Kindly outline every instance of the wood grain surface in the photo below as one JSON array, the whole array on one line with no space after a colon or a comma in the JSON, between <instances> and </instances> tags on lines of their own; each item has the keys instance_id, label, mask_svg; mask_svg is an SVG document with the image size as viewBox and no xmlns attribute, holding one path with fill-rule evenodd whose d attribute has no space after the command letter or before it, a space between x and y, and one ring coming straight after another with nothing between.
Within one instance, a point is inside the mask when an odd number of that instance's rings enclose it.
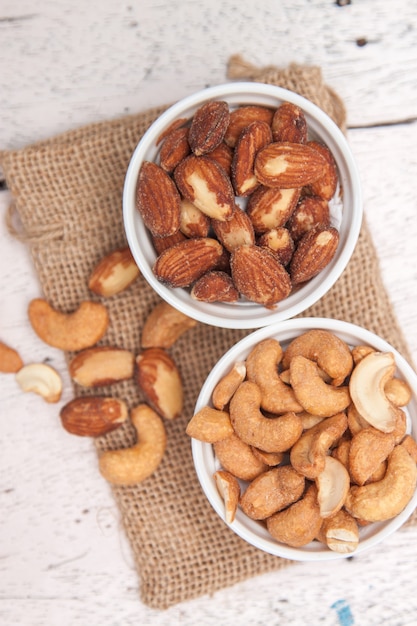
<instances>
[{"instance_id":1,"label":"wood grain surface","mask_svg":"<svg viewBox=\"0 0 417 626\"><path fill-rule=\"evenodd\" d=\"M413 359L417 364L417 221L416 217L417 141L417 4L408 0L353 0L344 7L331 0L266 0L258 4L250 0L164 0L121 3L116 0L58 0L35 3L31 0L0 0L0 150L18 148L87 123L113 118L176 100L208 85L226 82L226 66L230 55L238 53L255 65L287 66L291 62L321 66L325 81L343 97L348 112L348 139L361 171L365 211L378 253L383 277ZM8 190L0 191L0 338L17 348L25 361L47 361L61 372L66 386L59 407L47 405L38 395L21 393L12 375L0 375L0 624L7 626L100 626L247 625L376 625L403 626L416 624L415 564L417 556L417 528L406 527L384 542L380 548L351 559L321 564L300 563L158 613L139 602L138 578L109 488L98 473L96 453L90 440L71 436L62 429L58 416L60 405L71 399L71 388L62 353L39 342L29 325L26 311L29 300L41 293L26 247L8 234L3 218L11 197Z\"/></svg>"}]
</instances>

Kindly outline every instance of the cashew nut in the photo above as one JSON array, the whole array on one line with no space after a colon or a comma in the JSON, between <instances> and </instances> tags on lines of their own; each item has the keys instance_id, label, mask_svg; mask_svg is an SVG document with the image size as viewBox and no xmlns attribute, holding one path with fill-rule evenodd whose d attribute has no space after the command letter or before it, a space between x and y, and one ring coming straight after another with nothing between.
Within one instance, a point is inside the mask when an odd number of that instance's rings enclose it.
<instances>
[{"instance_id":1,"label":"cashew nut","mask_svg":"<svg viewBox=\"0 0 417 626\"><path fill-rule=\"evenodd\" d=\"M20 388L25 392L33 392L43 397L49 403L55 403L60 400L62 392L62 380L58 372L49 365L42 363L35 363L22 366L15 376Z\"/></svg>"},{"instance_id":2,"label":"cashew nut","mask_svg":"<svg viewBox=\"0 0 417 626\"><path fill-rule=\"evenodd\" d=\"M244 513L253 520L263 520L275 513L282 510L299 499L303 494L305 486L305 478L290 466L286 465L270 469L260 475L252 481L240 499L240 505Z\"/></svg>"},{"instance_id":3,"label":"cashew nut","mask_svg":"<svg viewBox=\"0 0 417 626\"><path fill-rule=\"evenodd\" d=\"M297 400L293 390L283 382L278 373L278 365L282 358L283 352L281 346L278 341L272 338L268 338L258 343L251 351L246 360L247 379L252 382L256 383L262 392L261 408L275 414L285 413L291 411L296 413L302 411L303 408Z\"/></svg>"},{"instance_id":4,"label":"cashew nut","mask_svg":"<svg viewBox=\"0 0 417 626\"><path fill-rule=\"evenodd\" d=\"M348 407L351 401L348 386L334 387L325 383L320 376L315 362L300 355L292 357L290 366L291 384L297 399L304 409L311 414L323 417L328 417L342 411Z\"/></svg>"},{"instance_id":5,"label":"cashew nut","mask_svg":"<svg viewBox=\"0 0 417 626\"><path fill-rule=\"evenodd\" d=\"M349 472L353 482L359 485L365 484L378 468L383 461L385 461L394 448L395 442L394 436L388 433L384 433L372 427L368 427L359 431L352 439L349 452Z\"/></svg>"},{"instance_id":6,"label":"cashew nut","mask_svg":"<svg viewBox=\"0 0 417 626\"><path fill-rule=\"evenodd\" d=\"M267 528L270 534L278 541L293 547L301 547L311 542L319 533L322 522L317 496L317 489L314 483L307 490L303 498L291 505L286 509L276 513L266 520Z\"/></svg>"},{"instance_id":7,"label":"cashew nut","mask_svg":"<svg viewBox=\"0 0 417 626\"><path fill-rule=\"evenodd\" d=\"M411 389L407 383L403 380L394 377L394 378L388 380L384 388L385 393L388 399L396 406L400 407L405 406L410 402L412 395Z\"/></svg>"},{"instance_id":8,"label":"cashew nut","mask_svg":"<svg viewBox=\"0 0 417 626\"><path fill-rule=\"evenodd\" d=\"M5 373L14 373L18 372L21 367L23 367L23 362L18 352L13 348L0 341L0 372Z\"/></svg>"},{"instance_id":9,"label":"cashew nut","mask_svg":"<svg viewBox=\"0 0 417 626\"><path fill-rule=\"evenodd\" d=\"M109 322L109 317L106 307L100 303L89 301L83 301L75 311L67 314L57 311L45 299L37 298L30 302L28 312L30 322L34 330L41 340L52 346L65 351L78 351L92 346L98 342L106 332Z\"/></svg>"},{"instance_id":10,"label":"cashew nut","mask_svg":"<svg viewBox=\"0 0 417 626\"><path fill-rule=\"evenodd\" d=\"M282 363L284 369L288 368L294 356L300 355L313 361L322 369L334 380L333 385L340 385L351 372L353 367L353 359L349 346L337 336L329 331L318 329L312 329L295 338L288 346L285 351L283 356Z\"/></svg>"},{"instance_id":11,"label":"cashew nut","mask_svg":"<svg viewBox=\"0 0 417 626\"><path fill-rule=\"evenodd\" d=\"M319 423L303 433L293 446L290 452L290 460L293 467L307 478L314 480L324 470L326 457L331 446L335 444L345 432L347 427L347 419L345 414L342 412L323 420Z\"/></svg>"},{"instance_id":12,"label":"cashew nut","mask_svg":"<svg viewBox=\"0 0 417 626\"><path fill-rule=\"evenodd\" d=\"M250 381L243 381L230 401L230 416L233 427L236 433L244 442L267 452L282 452L289 449L302 434L302 422L295 413L289 412L277 417L268 418L263 415L260 410L262 394L258 385Z\"/></svg>"},{"instance_id":13,"label":"cashew nut","mask_svg":"<svg viewBox=\"0 0 417 626\"><path fill-rule=\"evenodd\" d=\"M266 452L257 448L252 446L251 448L254 455L264 463L269 466L274 467L281 464L284 459L284 452L278 452L277 453L271 452Z\"/></svg>"},{"instance_id":14,"label":"cashew nut","mask_svg":"<svg viewBox=\"0 0 417 626\"><path fill-rule=\"evenodd\" d=\"M355 406L360 415L373 427L387 433L394 430L400 409L390 402L385 392L385 385L394 375L396 365L393 353L389 352L375 352L368 354L357 364L352 373L349 384L350 395Z\"/></svg>"},{"instance_id":15,"label":"cashew nut","mask_svg":"<svg viewBox=\"0 0 417 626\"><path fill-rule=\"evenodd\" d=\"M387 469L384 478L378 482L374 482L363 486L352 486L347 496L345 503L345 509L355 517L370 522L383 521L395 517L404 509L414 494L417 481L417 465L403 446L397 445L388 457Z\"/></svg>"},{"instance_id":16,"label":"cashew nut","mask_svg":"<svg viewBox=\"0 0 417 626\"><path fill-rule=\"evenodd\" d=\"M228 373L218 382L213 391L212 396L212 400L214 407L222 411L228 403L238 387L244 380L246 376L246 366L245 362L236 362Z\"/></svg>"},{"instance_id":17,"label":"cashew nut","mask_svg":"<svg viewBox=\"0 0 417 626\"><path fill-rule=\"evenodd\" d=\"M228 437L234 432L231 423L229 415L226 411L221 411L211 407L205 406L193 415L186 428L186 434L195 439L208 443L212 443Z\"/></svg>"},{"instance_id":18,"label":"cashew nut","mask_svg":"<svg viewBox=\"0 0 417 626\"><path fill-rule=\"evenodd\" d=\"M213 475L217 488L224 501L225 507L225 521L230 524L234 521L240 497L240 486L237 478L230 473L223 470L218 470Z\"/></svg>"},{"instance_id":19,"label":"cashew nut","mask_svg":"<svg viewBox=\"0 0 417 626\"><path fill-rule=\"evenodd\" d=\"M413 460L417 463L417 443L415 439L410 435L406 435L402 441L401 440L401 445L405 448L410 455Z\"/></svg>"},{"instance_id":20,"label":"cashew nut","mask_svg":"<svg viewBox=\"0 0 417 626\"><path fill-rule=\"evenodd\" d=\"M331 456L326 456L323 470L316 479L316 484L318 492L318 499L320 510L320 514L323 519L331 516L338 512L342 507L344 503L350 487L350 476L345 466L338 460Z\"/></svg>"},{"instance_id":21,"label":"cashew nut","mask_svg":"<svg viewBox=\"0 0 417 626\"><path fill-rule=\"evenodd\" d=\"M334 515L324 520L320 532L321 538L331 550L343 554L351 553L355 551L359 543L359 533L358 524L354 517L353 517L342 508Z\"/></svg>"},{"instance_id":22,"label":"cashew nut","mask_svg":"<svg viewBox=\"0 0 417 626\"><path fill-rule=\"evenodd\" d=\"M103 477L109 482L116 485L132 485L141 482L154 473L162 460L166 447L166 434L162 418L152 409L144 404L140 404L131 411L131 421L137 433L137 443L130 448L114 450L108 450L102 453L99 459L99 470Z\"/></svg>"},{"instance_id":23,"label":"cashew nut","mask_svg":"<svg viewBox=\"0 0 417 626\"><path fill-rule=\"evenodd\" d=\"M245 443L234 433L227 438L218 441L213 444L213 448L216 456L222 467L238 478L245 481L250 481L260 474L268 469L268 466L261 460L254 455L251 447Z\"/></svg>"}]
</instances>

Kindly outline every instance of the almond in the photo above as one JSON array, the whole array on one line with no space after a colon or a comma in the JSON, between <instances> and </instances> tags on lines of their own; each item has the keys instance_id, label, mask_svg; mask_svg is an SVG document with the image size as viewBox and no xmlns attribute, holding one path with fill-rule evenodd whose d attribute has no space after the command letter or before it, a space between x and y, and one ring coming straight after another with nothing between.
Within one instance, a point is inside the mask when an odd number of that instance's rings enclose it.
<instances>
[{"instance_id":1,"label":"almond","mask_svg":"<svg viewBox=\"0 0 417 626\"><path fill-rule=\"evenodd\" d=\"M224 169L226 174L230 179L231 173L231 167L233 156L233 151L223 140L216 148L210 152L207 156L213 160L214 160Z\"/></svg>"},{"instance_id":2,"label":"almond","mask_svg":"<svg viewBox=\"0 0 417 626\"><path fill-rule=\"evenodd\" d=\"M327 201L317 196L306 196L301 198L288 221L288 228L294 241L297 241L310 229L319 224L326 226L330 225L330 209Z\"/></svg>"},{"instance_id":3,"label":"almond","mask_svg":"<svg viewBox=\"0 0 417 626\"><path fill-rule=\"evenodd\" d=\"M265 107L256 105L246 105L233 110L230 114L230 118L229 125L225 134L224 139L225 143L231 147L234 148L243 129L251 123L255 121L263 121L270 125L275 111Z\"/></svg>"},{"instance_id":4,"label":"almond","mask_svg":"<svg viewBox=\"0 0 417 626\"><path fill-rule=\"evenodd\" d=\"M69 364L69 373L73 380L80 385L86 387L97 387L111 384L132 378L134 367L134 355L128 350L116 347L102 346L96 346L84 350L75 355Z\"/></svg>"},{"instance_id":5,"label":"almond","mask_svg":"<svg viewBox=\"0 0 417 626\"><path fill-rule=\"evenodd\" d=\"M255 245L250 246L246 245L236 249L232 254L231 261L232 278L239 292L251 301L265 306L270 307L288 296L291 291L291 283L289 275L283 266L271 252Z\"/></svg>"},{"instance_id":6,"label":"almond","mask_svg":"<svg viewBox=\"0 0 417 626\"><path fill-rule=\"evenodd\" d=\"M290 233L287 228L281 227L280 228L272 229L261 235L257 241L257 245L267 248L275 254L280 262L285 266L290 262L294 251L295 245Z\"/></svg>"},{"instance_id":7,"label":"almond","mask_svg":"<svg viewBox=\"0 0 417 626\"><path fill-rule=\"evenodd\" d=\"M179 230L172 235L164 237L158 237L152 236L152 242L156 252L158 256L165 250L175 245L176 244L186 240L186 236Z\"/></svg>"},{"instance_id":8,"label":"almond","mask_svg":"<svg viewBox=\"0 0 417 626\"><path fill-rule=\"evenodd\" d=\"M189 128L187 127L182 127L172 131L164 140L159 154L160 166L167 172L172 172L182 159L186 157L191 151L188 140Z\"/></svg>"},{"instance_id":9,"label":"almond","mask_svg":"<svg viewBox=\"0 0 417 626\"><path fill-rule=\"evenodd\" d=\"M231 217L234 208L235 200L234 193L232 185L223 168L215 161L205 156L199 156L190 155L183 160L177 167L174 172L174 179L183 197L193 203L204 213L210 217L220 220L226 220Z\"/></svg>"},{"instance_id":10,"label":"almond","mask_svg":"<svg viewBox=\"0 0 417 626\"><path fill-rule=\"evenodd\" d=\"M284 226L294 210L300 196L300 189L282 189L259 186L249 198L247 208L247 213L250 218L254 228L257 233L261 233Z\"/></svg>"},{"instance_id":11,"label":"almond","mask_svg":"<svg viewBox=\"0 0 417 626\"><path fill-rule=\"evenodd\" d=\"M230 275L225 272L217 271L210 271L205 274L199 279L195 283L191 291L191 297L197 300L207 302L236 302L239 298L239 293L234 284Z\"/></svg>"},{"instance_id":12,"label":"almond","mask_svg":"<svg viewBox=\"0 0 417 626\"><path fill-rule=\"evenodd\" d=\"M330 262L334 256L339 242L339 234L336 228L318 225L306 233L299 242L293 255L290 265L290 273L293 284L299 284L311 279L323 270Z\"/></svg>"},{"instance_id":13,"label":"almond","mask_svg":"<svg viewBox=\"0 0 417 626\"><path fill-rule=\"evenodd\" d=\"M189 133L189 142L192 151L195 155L200 156L214 150L222 141L229 123L230 114L228 104L223 101L211 101L202 105L195 113L192 120Z\"/></svg>"},{"instance_id":14,"label":"almond","mask_svg":"<svg viewBox=\"0 0 417 626\"><path fill-rule=\"evenodd\" d=\"M324 170L324 174L310 185L311 191L314 194L326 200L330 200L334 195L336 191L338 182L338 174L336 162L330 150L327 146L316 141L310 141L307 145L320 153L326 161L326 165Z\"/></svg>"},{"instance_id":15,"label":"almond","mask_svg":"<svg viewBox=\"0 0 417 626\"><path fill-rule=\"evenodd\" d=\"M272 142L272 135L270 126L265 121L254 121L244 128L241 133L236 144L231 168L232 176L232 181L236 195L241 196L246 196L252 193L259 184L254 172L254 166L255 158L259 150Z\"/></svg>"},{"instance_id":16,"label":"almond","mask_svg":"<svg viewBox=\"0 0 417 626\"><path fill-rule=\"evenodd\" d=\"M236 206L232 218L224 222L212 220L213 229L217 237L226 250L230 252L242 245L255 243L255 237L252 223L245 211Z\"/></svg>"},{"instance_id":17,"label":"almond","mask_svg":"<svg viewBox=\"0 0 417 626\"><path fill-rule=\"evenodd\" d=\"M60 412L60 416L63 427L72 434L83 436L88 436L95 437L103 435L114 430L126 421L128 414L127 406L124 401L116 398L108 397L91 396L75 398L64 406Z\"/></svg>"},{"instance_id":18,"label":"almond","mask_svg":"<svg viewBox=\"0 0 417 626\"><path fill-rule=\"evenodd\" d=\"M104 257L93 270L88 281L88 286L91 291L96 294L105 297L109 297L121 292L133 283L140 273L139 269L128 247L113 251Z\"/></svg>"},{"instance_id":19,"label":"almond","mask_svg":"<svg viewBox=\"0 0 417 626\"><path fill-rule=\"evenodd\" d=\"M7 373L17 373L24 365L22 360L18 352L13 348L0 341L0 372Z\"/></svg>"},{"instance_id":20,"label":"almond","mask_svg":"<svg viewBox=\"0 0 417 626\"><path fill-rule=\"evenodd\" d=\"M280 142L307 143L307 122L304 113L299 107L292 103L288 102L283 102L278 108L274 114L271 125L273 138L273 142Z\"/></svg>"},{"instance_id":21,"label":"almond","mask_svg":"<svg viewBox=\"0 0 417 626\"><path fill-rule=\"evenodd\" d=\"M154 236L166 236L174 234L179 229L180 221L180 195L174 183L168 174L159 166L152 162L146 161L141 166L138 178L136 196L136 206L142 218L145 225Z\"/></svg>"},{"instance_id":22,"label":"almond","mask_svg":"<svg viewBox=\"0 0 417 626\"><path fill-rule=\"evenodd\" d=\"M173 121L168 127L169 128L164 129L162 133L160 134L155 142L157 146L174 130L186 125L188 122L188 118L177 118L179 119Z\"/></svg>"},{"instance_id":23,"label":"almond","mask_svg":"<svg viewBox=\"0 0 417 626\"><path fill-rule=\"evenodd\" d=\"M180 375L177 367L174 361L163 348L148 348L136 357L137 371L137 382L145 395L150 405L163 417L167 419L173 419L179 416L183 407L183 387Z\"/></svg>"},{"instance_id":24,"label":"almond","mask_svg":"<svg viewBox=\"0 0 417 626\"><path fill-rule=\"evenodd\" d=\"M172 287L186 287L202 276L206 272L214 268L222 255L223 249L221 245L217 240L210 238L199 238L195 239L188 239L164 251L157 259L154 265L153 270L156 277L162 282Z\"/></svg>"},{"instance_id":25,"label":"almond","mask_svg":"<svg viewBox=\"0 0 417 626\"><path fill-rule=\"evenodd\" d=\"M180 218L180 230L185 236L190 238L195 237L207 237L210 229L210 218L201 211L192 203L184 199L181 201Z\"/></svg>"},{"instance_id":26,"label":"almond","mask_svg":"<svg viewBox=\"0 0 417 626\"><path fill-rule=\"evenodd\" d=\"M156 305L146 319L142 330L141 341L142 348L156 347L165 348L170 348L179 338L183 334L188 330L197 326L197 321L189 317L166 302L163 301Z\"/></svg>"},{"instance_id":27,"label":"almond","mask_svg":"<svg viewBox=\"0 0 417 626\"><path fill-rule=\"evenodd\" d=\"M272 187L289 188L295 188L310 184L323 175L326 165L326 160L318 151L306 145L297 143L285 142L274 142L260 150L255 160L255 174L260 182L264 185Z\"/></svg>"}]
</instances>

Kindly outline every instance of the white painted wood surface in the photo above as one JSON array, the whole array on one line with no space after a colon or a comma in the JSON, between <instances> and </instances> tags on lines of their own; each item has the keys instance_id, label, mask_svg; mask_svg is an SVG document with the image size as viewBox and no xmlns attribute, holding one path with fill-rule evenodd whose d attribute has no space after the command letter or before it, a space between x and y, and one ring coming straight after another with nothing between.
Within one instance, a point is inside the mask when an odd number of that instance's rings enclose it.
<instances>
[{"instance_id":1,"label":"white painted wood surface","mask_svg":"<svg viewBox=\"0 0 417 626\"><path fill-rule=\"evenodd\" d=\"M348 138L361 170L366 213L377 248L384 280L414 360L417 364L417 247L416 190L417 170L417 4L408 0L356 0L342 8L331 0L265 0L259 4L249 0L167 0L120 3L116 0L43 0L0 0L0 149L17 148L89 122L103 120L172 101L207 85L226 81L225 67L230 54L241 53L254 64L285 66L292 61L321 66L325 80L344 98L348 112ZM0 624L7 626L137 625L261 625L348 624L402 626L416 624L415 564L417 555L417 528L404 528L375 551L349 560L321 565L298 564L172 608L160 613L140 603L137 575L110 491L96 470L96 454L90 441L70 436L62 430L57 417L59 406L48 406L37 395L20 393L13 376L0 376ZM26 317L26 303L41 292L25 246L11 238L0 219L0 337L17 347L25 360L49 360L64 376L65 388L60 405L71 398L71 390L61 352L46 347L34 336ZM0 193L0 217L4 216L10 197L6 190Z\"/></svg>"}]
</instances>

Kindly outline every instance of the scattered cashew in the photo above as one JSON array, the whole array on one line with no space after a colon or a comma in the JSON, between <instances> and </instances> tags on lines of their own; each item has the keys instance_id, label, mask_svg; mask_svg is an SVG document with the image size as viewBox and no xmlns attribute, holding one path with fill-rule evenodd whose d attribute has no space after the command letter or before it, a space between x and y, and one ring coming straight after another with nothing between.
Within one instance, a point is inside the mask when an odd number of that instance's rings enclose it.
<instances>
[{"instance_id":1,"label":"scattered cashew","mask_svg":"<svg viewBox=\"0 0 417 626\"><path fill-rule=\"evenodd\" d=\"M415 490L417 481L417 467L415 462L404 447L397 445L389 455L387 468L384 478L380 481L361 486L352 486L347 496L345 503L345 509L355 517L370 522L382 521L393 518L403 510L410 500Z\"/></svg>"},{"instance_id":2,"label":"scattered cashew","mask_svg":"<svg viewBox=\"0 0 417 626\"><path fill-rule=\"evenodd\" d=\"M102 453L99 459L99 471L107 481L115 485L133 485L141 482L154 473L162 460L166 447L166 433L161 417L152 409L144 404L140 404L131 411L131 420L137 434L137 443L130 448L114 450L108 450Z\"/></svg>"},{"instance_id":3,"label":"scattered cashew","mask_svg":"<svg viewBox=\"0 0 417 626\"><path fill-rule=\"evenodd\" d=\"M225 507L225 521L230 524L234 521L240 497L240 486L237 478L230 473L223 470L218 470L213 475L217 488L224 501Z\"/></svg>"},{"instance_id":4,"label":"scattered cashew","mask_svg":"<svg viewBox=\"0 0 417 626\"><path fill-rule=\"evenodd\" d=\"M205 406L193 415L186 428L186 434L198 440L208 443L212 443L228 437L234 432L231 423L229 413L207 406Z\"/></svg>"},{"instance_id":5,"label":"scattered cashew","mask_svg":"<svg viewBox=\"0 0 417 626\"><path fill-rule=\"evenodd\" d=\"M260 408L262 394L257 384L245 380L239 387L230 401L230 418L235 432L244 442L267 452L281 452L289 449L300 436L302 431L302 422L295 413L289 412L278 417L270 418L266 417L261 413Z\"/></svg>"},{"instance_id":6,"label":"scattered cashew","mask_svg":"<svg viewBox=\"0 0 417 626\"><path fill-rule=\"evenodd\" d=\"M93 346L105 335L109 322L109 317L106 307L100 303L89 301L83 301L75 311L67 314L57 311L45 299L37 298L30 302L28 312L30 322L34 330L41 340L52 346L65 351L78 351Z\"/></svg>"},{"instance_id":7,"label":"scattered cashew","mask_svg":"<svg viewBox=\"0 0 417 626\"><path fill-rule=\"evenodd\" d=\"M0 341L0 372L5 373L15 373L19 371L22 366L23 368L23 362L18 352L13 348Z\"/></svg>"},{"instance_id":8,"label":"scattered cashew","mask_svg":"<svg viewBox=\"0 0 417 626\"><path fill-rule=\"evenodd\" d=\"M355 406L360 415L372 426L384 432L390 432L394 430L400 409L390 402L384 390L387 381L393 377L395 370L395 359L392 352L378 352L374 351L361 359L352 372L349 384L350 395Z\"/></svg>"},{"instance_id":9,"label":"scattered cashew","mask_svg":"<svg viewBox=\"0 0 417 626\"><path fill-rule=\"evenodd\" d=\"M276 513L266 520L267 528L269 532L276 540L293 547L301 547L309 543L318 535L322 522L317 496L317 488L313 483L307 490L303 498L294 503L284 510Z\"/></svg>"},{"instance_id":10,"label":"scattered cashew","mask_svg":"<svg viewBox=\"0 0 417 626\"><path fill-rule=\"evenodd\" d=\"M213 391L212 398L213 406L222 411L228 403L238 387L245 378L246 376L246 366L245 362L241 361L235 363L230 371L218 382Z\"/></svg>"},{"instance_id":11,"label":"scattered cashew","mask_svg":"<svg viewBox=\"0 0 417 626\"><path fill-rule=\"evenodd\" d=\"M282 510L299 499L303 495L305 484L305 478L290 466L286 465L267 470L251 482L242 496L240 500L240 505L244 513L253 520L263 520L269 517L278 511Z\"/></svg>"},{"instance_id":12,"label":"scattered cashew","mask_svg":"<svg viewBox=\"0 0 417 626\"><path fill-rule=\"evenodd\" d=\"M334 387L325 383L320 376L317 370L317 366L315 362L300 355L292 357L290 366L291 384L297 399L302 406L307 412L323 417L327 417L333 415L342 411L348 407L351 401L348 386Z\"/></svg>"},{"instance_id":13,"label":"scattered cashew","mask_svg":"<svg viewBox=\"0 0 417 626\"><path fill-rule=\"evenodd\" d=\"M168 303L163 301L156 305L146 319L142 330L141 341L142 348L158 347L161 348L170 348L179 338L183 334L188 330L197 326L197 321L191 318L174 308Z\"/></svg>"},{"instance_id":14,"label":"scattered cashew","mask_svg":"<svg viewBox=\"0 0 417 626\"><path fill-rule=\"evenodd\" d=\"M247 357L246 361L247 379L252 382L256 383L259 387L262 395L261 406L264 410L276 414L285 413L290 411L295 412L300 412L303 408L297 400L292 388L283 382L278 373L278 365L282 358L283 351L278 341L272 338L268 338L258 343L251 351Z\"/></svg>"},{"instance_id":15,"label":"scattered cashew","mask_svg":"<svg viewBox=\"0 0 417 626\"><path fill-rule=\"evenodd\" d=\"M336 335L326 330L317 329L313 329L304 333L292 340L286 349L283 356L282 363L284 369L290 368L291 359L295 356L300 355L313 361L333 379L335 385L340 385L351 372L353 367L353 359L349 346Z\"/></svg>"},{"instance_id":16,"label":"scattered cashew","mask_svg":"<svg viewBox=\"0 0 417 626\"><path fill-rule=\"evenodd\" d=\"M47 364L41 363L32 363L21 367L15 376L20 388L25 392L33 392L43 397L49 403L55 403L60 400L62 392L62 379L56 370Z\"/></svg>"}]
</instances>

